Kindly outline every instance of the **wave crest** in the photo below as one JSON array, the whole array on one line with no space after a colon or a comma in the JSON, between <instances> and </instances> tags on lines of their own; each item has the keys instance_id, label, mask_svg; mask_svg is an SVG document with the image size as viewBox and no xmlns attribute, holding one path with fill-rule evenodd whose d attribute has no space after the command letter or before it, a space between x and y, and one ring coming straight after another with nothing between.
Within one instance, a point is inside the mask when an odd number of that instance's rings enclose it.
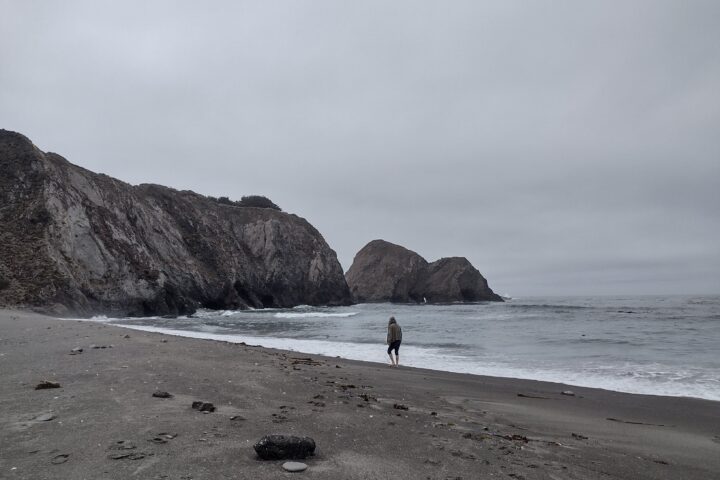
<instances>
[{"instance_id":1,"label":"wave crest","mask_svg":"<svg viewBox=\"0 0 720 480\"><path fill-rule=\"evenodd\" d=\"M285 318L289 319L296 318L325 318L329 317L340 318L346 318L354 316L358 314L358 312L334 313L314 312L294 313L290 313L280 312L273 315L277 318Z\"/></svg>"}]
</instances>

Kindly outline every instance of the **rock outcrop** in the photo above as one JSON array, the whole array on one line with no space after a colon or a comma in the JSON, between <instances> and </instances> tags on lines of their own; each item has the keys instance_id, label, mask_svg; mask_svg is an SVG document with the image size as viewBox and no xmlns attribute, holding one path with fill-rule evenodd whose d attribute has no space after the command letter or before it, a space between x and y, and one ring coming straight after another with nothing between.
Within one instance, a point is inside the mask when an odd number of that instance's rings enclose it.
<instances>
[{"instance_id":1,"label":"rock outcrop","mask_svg":"<svg viewBox=\"0 0 720 480\"><path fill-rule=\"evenodd\" d=\"M85 170L52 153L43 153L22 135L0 129L0 305L38 307L55 314L169 315L193 313L197 307L224 309L350 304L351 297L337 257L318 231L302 218L273 209L227 205L197 193L148 184L133 186L110 177Z\"/></svg>"},{"instance_id":2,"label":"rock outcrop","mask_svg":"<svg viewBox=\"0 0 720 480\"><path fill-rule=\"evenodd\" d=\"M383 302L406 303L441 303L491 301L502 301L502 298L490 289L485 278L472 265L466 258L458 257L444 258L429 264L422 256L401 246L382 240L373 240L359 251L346 275L346 279L355 301L363 303Z\"/></svg>"}]
</instances>

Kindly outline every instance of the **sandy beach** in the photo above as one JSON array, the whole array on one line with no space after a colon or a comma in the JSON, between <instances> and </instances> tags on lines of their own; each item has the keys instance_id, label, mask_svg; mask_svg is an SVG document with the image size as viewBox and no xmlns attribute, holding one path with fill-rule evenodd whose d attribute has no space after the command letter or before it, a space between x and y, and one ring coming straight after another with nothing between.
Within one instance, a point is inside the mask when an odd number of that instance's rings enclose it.
<instances>
[{"instance_id":1,"label":"sandy beach","mask_svg":"<svg viewBox=\"0 0 720 480\"><path fill-rule=\"evenodd\" d=\"M475 376L361 362L212 341L168 336L88 322L61 320L21 311L1 310L0 323L0 479L270 479L295 477L313 479L711 479L720 477L720 403L697 399L637 395L533 381ZM285 473L279 461L260 461L252 447L262 436L275 433L313 437L317 445L316 455L304 461L310 467L302 473ZM212 402L217 411L206 414L190 408L193 401ZM36 390L36 385L45 380L60 383L60 388ZM172 393L171 399L151 396L157 390Z\"/></svg>"}]
</instances>

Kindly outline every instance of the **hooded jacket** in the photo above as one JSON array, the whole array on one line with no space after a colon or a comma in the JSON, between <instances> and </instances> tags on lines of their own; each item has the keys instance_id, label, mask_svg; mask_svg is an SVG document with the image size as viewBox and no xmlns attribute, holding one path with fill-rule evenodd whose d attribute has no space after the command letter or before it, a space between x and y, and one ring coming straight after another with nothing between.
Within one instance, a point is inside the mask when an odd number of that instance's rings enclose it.
<instances>
[{"instance_id":1,"label":"hooded jacket","mask_svg":"<svg viewBox=\"0 0 720 480\"><path fill-rule=\"evenodd\" d=\"M401 328L395 321L391 321L389 325L388 324L387 345L391 344L396 341L402 341L402 332Z\"/></svg>"}]
</instances>

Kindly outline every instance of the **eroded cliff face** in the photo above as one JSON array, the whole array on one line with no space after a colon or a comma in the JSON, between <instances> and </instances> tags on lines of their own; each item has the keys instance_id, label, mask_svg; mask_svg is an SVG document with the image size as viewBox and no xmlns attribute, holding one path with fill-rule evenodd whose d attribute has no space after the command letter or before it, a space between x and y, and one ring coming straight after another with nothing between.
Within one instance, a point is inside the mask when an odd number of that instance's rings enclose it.
<instances>
[{"instance_id":1,"label":"eroded cliff face","mask_svg":"<svg viewBox=\"0 0 720 480\"><path fill-rule=\"evenodd\" d=\"M97 174L71 164L59 155L42 152L22 135L0 129L0 304L45 308L54 313L137 315L187 314L199 307L222 309L348 304L351 297L336 255L316 229L301 217L271 209L225 205L193 192L176 190L156 185L133 186L101 174Z\"/></svg>"},{"instance_id":2,"label":"eroded cliff face","mask_svg":"<svg viewBox=\"0 0 720 480\"><path fill-rule=\"evenodd\" d=\"M418 254L401 246L382 240L373 240L359 251L345 277L355 301L363 303L384 302L407 303L446 303L457 302L502 301L502 298L490 289L486 280L472 265L467 259L460 257L444 258L430 264Z\"/></svg>"}]
</instances>

